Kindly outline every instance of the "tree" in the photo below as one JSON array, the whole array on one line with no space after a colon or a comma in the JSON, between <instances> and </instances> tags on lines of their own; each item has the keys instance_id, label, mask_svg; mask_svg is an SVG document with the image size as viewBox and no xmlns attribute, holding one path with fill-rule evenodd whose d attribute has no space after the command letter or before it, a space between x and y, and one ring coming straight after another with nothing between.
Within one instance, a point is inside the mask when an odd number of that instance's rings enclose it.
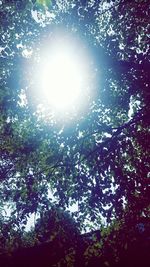
<instances>
[{"instance_id":1,"label":"tree","mask_svg":"<svg viewBox=\"0 0 150 267\"><path fill-rule=\"evenodd\" d=\"M55 204L65 210L72 205L78 203L78 212L74 212L74 216L81 224L80 229L87 228L86 220L92 222L93 227L100 227L105 217L109 224L115 219L119 220L123 219L127 221L131 219L135 222L141 216L149 216L149 196L150 190L149 183L150 167L149 154L150 150L149 141L149 81L148 10L148 1L84 1L52 1L47 5L48 1L9 1L3 0L0 5L1 19L1 73L0 114L1 128L0 137L1 147L0 174L1 178L0 189L1 206L5 208L7 203L11 206L11 219L19 229L26 224L28 216L32 213L37 213L50 208ZM84 39L85 47L89 49L92 56L91 65L95 65L91 82L96 75L95 92L95 97L89 101L86 112L83 111L78 119L74 116L68 124L64 122L60 125L50 117L50 111L46 110L49 116L44 120L37 116L37 106L41 100L32 89L30 73L27 67L37 60L41 42L51 33L58 29L65 28L67 32L71 32L75 37ZM55 199L49 197L50 189Z\"/></svg>"}]
</instances>

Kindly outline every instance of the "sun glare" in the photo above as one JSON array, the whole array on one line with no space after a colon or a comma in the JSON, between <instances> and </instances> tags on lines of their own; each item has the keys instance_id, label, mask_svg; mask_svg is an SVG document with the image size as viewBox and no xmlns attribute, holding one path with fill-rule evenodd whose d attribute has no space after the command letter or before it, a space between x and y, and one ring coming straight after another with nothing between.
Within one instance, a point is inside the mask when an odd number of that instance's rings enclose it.
<instances>
[{"instance_id":1,"label":"sun glare","mask_svg":"<svg viewBox=\"0 0 150 267\"><path fill-rule=\"evenodd\" d=\"M42 77L42 86L43 92L51 105L58 109L65 109L73 105L78 98L79 98L82 86L82 73L75 59L72 55L70 55L65 51L56 51L56 54L52 55L51 57L45 66L43 70Z\"/></svg>"},{"instance_id":2,"label":"sun glare","mask_svg":"<svg viewBox=\"0 0 150 267\"><path fill-rule=\"evenodd\" d=\"M45 98L49 106L54 110L59 111L57 112L65 111L69 112L77 107L81 106L81 102L83 102L87 94L88 86L88 68L87 59L84 52L80 50L81 47L73 44L67 40L67 42L60 41L54 43L56 44L45 50L42 56L40 72L40 89L42 93L42 97Z\"/></svg>"}]
</instances>

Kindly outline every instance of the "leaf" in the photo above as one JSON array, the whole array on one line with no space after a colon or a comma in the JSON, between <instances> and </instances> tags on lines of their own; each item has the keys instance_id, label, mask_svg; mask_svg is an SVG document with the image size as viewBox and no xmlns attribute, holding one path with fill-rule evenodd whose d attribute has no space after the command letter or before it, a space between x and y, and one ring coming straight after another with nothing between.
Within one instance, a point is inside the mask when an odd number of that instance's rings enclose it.
<instances>
[{"instance_id":1,"label":"leaf","mask_svg":"<svg viewBox=\"0 0 150 267\"><path fill-rule=\"evenodd\" d=\"M125 242L124 249L127 250L128 246L127 242L126 244Z\"/></svg>"},{"instance_id":2,"label":"leaf","mask_svg":"<svg viewBox=\"0 0 150 267\"><path fill-rule=\"evenodd\" d=\"M51 5L51 0L36 0L37 4L41 5L42 6L46 6L47 7Z\"/></svg>"},{"instance_id":3,"label":"leaf","mask_svg":"<svg viewBox=\"0 0 150 267\"><path fill-rule=\"evenodd\" d=\"M105 261L104 264L105 266L109 267L110 265L108 261Z\"/></svg>"}]
</instances>

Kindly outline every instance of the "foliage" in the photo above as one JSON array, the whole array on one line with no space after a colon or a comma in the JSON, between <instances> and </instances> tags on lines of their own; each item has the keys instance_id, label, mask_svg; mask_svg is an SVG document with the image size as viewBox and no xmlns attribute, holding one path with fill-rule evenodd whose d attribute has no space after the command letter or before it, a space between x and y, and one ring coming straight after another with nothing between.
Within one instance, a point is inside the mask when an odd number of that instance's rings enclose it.
<instances>
[{"instance_id":1,"label":"foliage","mask_svg":"<svg viewBox=\"0 0 150 267\"><path fill-rule=\"evenodd\" d=\"M115 220L122 221L126 213L126 219L135 221L142 216L148 217L149 209L150 177L149 112L149 67L148 16L149 1L145 0L125 1L90 1L12 1L2 0L0 4L1 33L0 54L1 59L0 68L1 75L0 84L1 88L0 94L0 200L2 215L8 204L11 208L11 215L8 221L13 228L17 229L25 226L30 215L45 212L55 205L65 210L76 204L79 210L73 213L74 218L80 225L80 229L85 229L89 223L94 227L99 228L105 219L109 225ZM95 96L87 98L87 107L79 114L75 112L68 121L53 118L50 108L46 107L46 102L36 92L33 76L34 71L38 65L38 61L42 44L56 31L61 32L62 28L65 34L69 34L84 41L84 47L90 51L93 70L90 79ZM39 112L38 108L40 104L46 109L46 113ZM6 218L2 218L1 228L3 233L3 240L5 236L3 223ZM10 227L6 234L11 232Z\"/></svg>"},{"instance_id":2,"label":"foliage","mask_svg":"<svg viewBox=\"0 0 150 267\"><path fill-rule=\"evenodd\" d=\"M149 266L149 256L150 242L149 238L150 234L150 224L149 219L143 218L138 218L136 222L131 219L130 221L116 221L112 223L109 227L101 229L101 239L94 238L93 242L89 242L86 247L84 254L85 263L89 266L112 266L116 267L125 266L135 266L137 267L142 265L146 267Z\"/></svg>"}]
</instances>

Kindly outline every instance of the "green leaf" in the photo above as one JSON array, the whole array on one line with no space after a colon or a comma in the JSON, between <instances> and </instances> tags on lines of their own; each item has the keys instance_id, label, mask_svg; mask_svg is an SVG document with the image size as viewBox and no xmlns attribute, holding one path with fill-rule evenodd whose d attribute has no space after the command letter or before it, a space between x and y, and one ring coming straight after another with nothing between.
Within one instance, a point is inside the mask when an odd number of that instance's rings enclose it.
<instances>
[{"instance_id":1,"label":"green leaf","mask_svg":"<svg viewBox=\"0 0 150 267\"><path fill-rule=\"evenodd\" d=\"M36 3L39 5L49 7L51 4L51 0L36 0Z\"/></svg>"}]
</instances>

